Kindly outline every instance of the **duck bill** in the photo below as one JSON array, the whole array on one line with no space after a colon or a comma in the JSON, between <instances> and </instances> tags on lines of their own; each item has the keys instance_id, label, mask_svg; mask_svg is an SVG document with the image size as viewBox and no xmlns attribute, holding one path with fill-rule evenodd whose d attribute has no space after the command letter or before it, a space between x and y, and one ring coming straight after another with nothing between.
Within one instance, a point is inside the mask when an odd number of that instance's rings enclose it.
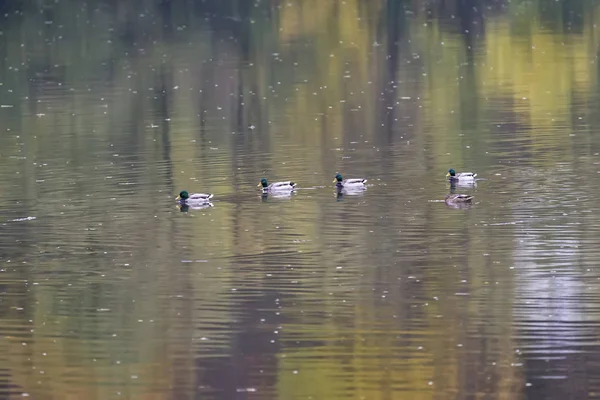
<instances>
[{"instance_id":1,"label":"duck bill","mask_svg":"<svg viewBox=\"0 0 600 400\"><path fill-rule=\"evenodd\" d=\"M180 200L182 198L179 196L177 196L176 200Z\"/></svg>"},{"instance_id":2,"label":"duck bill","mask_svg":"<svg viewBox=\"0 0 600 400\"><path fill-rule=\"evenodd\" d=\"M333 183L336 183L338 181L335 179L334 178Z\"/></svg>"},{"instance_id":3,"label":"duck bill","mask_svg":"<svg viewBox=\"0 0 600 400\"><path fill-rule=\"evenodd\" d=\"M257 187L261 187L261 183L260 182L257 186Z\"/></svg>"},{"instance_id":4,"label":"duck bill","mask_svg":"<svg viewBox=\"0 0 600 400\"><path fill-rule=\"evenodd\" d=\"M450 177L451 176L449 172L448 174L447 172L446 177Z\"/></svg>"}]
</instances>

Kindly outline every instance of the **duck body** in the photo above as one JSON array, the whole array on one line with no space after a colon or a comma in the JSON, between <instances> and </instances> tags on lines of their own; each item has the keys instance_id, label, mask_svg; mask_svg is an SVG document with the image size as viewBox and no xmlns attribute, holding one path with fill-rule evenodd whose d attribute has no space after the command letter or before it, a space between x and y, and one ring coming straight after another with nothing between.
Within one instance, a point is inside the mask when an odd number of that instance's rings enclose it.
<instances>
[{"instance_id":1,"label":"duck body","mask_svg":"<svg viewBox=\"0 0 600 400\"><path fill-rule=\"evenodd\" d=\"M291 199L293 195L294 196L296 192L293 190L281 190L277 191L277 190L272 191L266 190L262 190L260 195L263 202L264 201L265 202L270 200L271 199L278 199L276 200L285 199Z\"/></svg>"},{"instance_id":2,"label":"duck body","mask_svg":"<svg viewBox=\"0 0 600 400\"><path fill-rule=\"evenodd\" d=\"M258 187L262 187L263 192L275 192L292 191L296 188L296 183L291 181L285 181L275 182L269 185L268 182L264 177L258 185Z\"/></svg>"},{"instance_id":3,"label":"duck body","mask_svg":"<svg viewBox=\"0 0 600 400\"><path fill-rule=\"evenodd\" d=\"M210 193L193 193L191 194L186 191L181 191L179 195L176 199L178 201L183 205L189 205L209 203L209 201L214 195Z\"/></svg>"},{"instance_id":4,"label":"duck body","mask_svg":"<svg viewBox=\"0 0 600 400\"><path fill-rule=\"evenodd\" d=\"M367 179L360 178L346 179L344 180L341 174L337 174L333 182L336 183L336 188L341 189L351 190L355 190L366 189L365 184L367 181Z\"/></svg>"},{"instance_id":5,"label":"duck body","mask_svg":"<svg viewBox=\"0 0 600 400\"><path fill-rule=\"evenodd\" d=\"M455 169L450 169L447 174L446 177L452 182L465 182L474 181L477 175L476 173L468 172L457 173L453 170Z\"/></svg>"},{"instance_id":6,"label":"duck body","mask_svg":"<svg viewBox=\"0 0 600 400\"><path fill-rule=\"evenodd\" d=\"M471 203L474 196L470 195L462 194L447 194L445 198L445 203L450 205L463 204Z\"/></svg>"},{"instance_id":7,"label":"duck body","mask_svg":"<svg viewBox=\"0 0 600 400\"><path fill-rule=\"evenodd\" d=\"M477 187L477 180L473 179L474 180L449 180L450 187L451 189L451 193L454 193L454 191L457 187L460 188L467 188L472 189Z\"/></svg>"}]
</instances>

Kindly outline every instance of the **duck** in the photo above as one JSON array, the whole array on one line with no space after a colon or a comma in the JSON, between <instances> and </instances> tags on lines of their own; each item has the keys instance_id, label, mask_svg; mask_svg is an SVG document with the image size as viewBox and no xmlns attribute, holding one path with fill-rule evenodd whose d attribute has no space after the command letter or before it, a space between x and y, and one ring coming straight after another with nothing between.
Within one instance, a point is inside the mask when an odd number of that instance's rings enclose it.
<instances>
[{"instance_id":1,"label":"duck","mask_svg":"<svg viewBox=\"0 0 600 400\"><path fill-rule=\"evenodd\" d=\"M473 181L477 175L476 173L468 172L456 173L454 169L450 168L446 176L450 181Z\"/></svg>"},{"instance_id":2,"label":"duck","mask_svg":"<svg viewBox=\"0 0 600 400\"><path fill-rule=\"evenodd\" d=\"M367 181L367 179L360 178L348 179L344 180L341 174L337 173L333 181L338 189L350 189L348 190L357 189L364 189L366 185L364 185Z\"/></svg>"},{"instance_id":3,"label":"duck","mask_svg":"<svg viewBox=\"0 0 600 400\"><path fill-rule=\"evenodd\" d=\"M209 203L209 201L214 195L210 193L194 193L190 194L184 190L179 193L179 196L175 199L183 205L189 205L198 204Z\"/></svg>"},{"instance_id":4,"label":"duck","mask_svg":"<svg viewBox=\"0 0 600 400\"><path fill-rule=\"evenodd\" d=\"M471 203L474 196L470 195L460 194L447 194L445 197L445 203L448 204L452 205L459 204Z\"/></svg>"},{"instance_id":5,"label":"duck","mask_svg":"<svg viewBox=\"0 0 600 400\"><path fill-rule=\"evenodd\" d=\"M285 181L275 182L269 185L267 179L262 178L260 182L256 187L262 187L263 192L286 191L292 191L296 188L296 183L289 181Z\"/></svg>"}]
</instances>

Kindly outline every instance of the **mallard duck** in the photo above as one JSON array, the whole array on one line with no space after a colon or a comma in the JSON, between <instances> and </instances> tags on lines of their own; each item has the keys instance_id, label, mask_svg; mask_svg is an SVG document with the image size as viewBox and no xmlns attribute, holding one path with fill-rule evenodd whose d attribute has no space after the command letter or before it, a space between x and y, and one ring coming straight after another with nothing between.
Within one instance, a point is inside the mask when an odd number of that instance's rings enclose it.
<instances>
[{"instance_id":1,"label":"mallard duck","mask_svg":"<svg viewBox=\"0 0 600 400\"><path fill-rule=\"evenodd\" d=\"M460 204L471 203L471 202L474 197L475 196L470 195L460 194L447 194L445 197L445 203L453 205L454 204Z\"/></svg>"},{"instance_id":2,"label":"mallard duck","mask_svg":"<svg viewBox=\"0 0 600 400\"><path fill-rule=\"evenodd\" d=\"M214 195L210 193L204 194L206 193L194 193L190 194L185 190L180 192L179 196L175 199L182 204L186 204L189 205L207 203Z\"/></svg>"},{"instance_id":3,"label":"mallard duck","mask_svg":"<svg viewBox=\"0 0 600 400\"><path fill-rule=\"evenodd\" d=\"M450 181L473 181L477 175L476 173L468 172L456 173L454 169L450 168L446 176Z\"/></svg>"},{"instance_id":4,"label":"mallard duck","mask_svg":"<svg viewBox=\"0 0 600 400\"><path fill-rule=\"evenodd\" d=\"M267 180L263 177L257 187L262 187L263 192L282 191L292 191L296 188L296 183L289 181L275 182L269 185Z\"/></svg>"},{"instance_id":5,"label":"mallard duck","mask_svg":"<svg viewBox=\"0 0 600 400\"><path fill-rule=\"evenodd\" d=\"M342 188L351 190L354 189L364 189L366 185L364 185L367 181L367 179L359 178L352 179L348 179L344 180L341 174L337 173L333 181L338 189Z\"/></svg>"}]
</instances>

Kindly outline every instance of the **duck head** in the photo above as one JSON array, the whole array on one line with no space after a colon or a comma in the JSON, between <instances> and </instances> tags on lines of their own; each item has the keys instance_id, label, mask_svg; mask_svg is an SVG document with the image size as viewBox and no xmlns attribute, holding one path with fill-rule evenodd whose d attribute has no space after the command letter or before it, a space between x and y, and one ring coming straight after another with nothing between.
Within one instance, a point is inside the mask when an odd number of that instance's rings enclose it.
<instances>
[{"instance_id":1,"label":"duck head","mask_svg":"<svg viewBox=\"0 0 600 400\"><path fill-rule=\"evenodd\" d=\"M189 198L189 194L186 190L180 192L178 198L177 196L176 200L184 201L188 199Z\"/></svg>"}]
</instances>

